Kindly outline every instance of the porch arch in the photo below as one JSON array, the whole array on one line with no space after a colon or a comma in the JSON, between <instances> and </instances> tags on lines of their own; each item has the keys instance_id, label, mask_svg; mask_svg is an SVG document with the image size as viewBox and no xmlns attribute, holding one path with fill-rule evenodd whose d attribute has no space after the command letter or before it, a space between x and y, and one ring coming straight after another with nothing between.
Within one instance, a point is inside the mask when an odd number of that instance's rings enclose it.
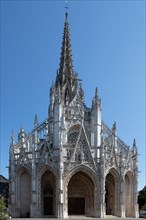
<instances>
[{"instance_id":1,"label":"porch arch","mask_svg":"<svg viewBox=\"0 0 146 220\"><path fill-rule=\"evenodd\" d=\"M30 173L28 169L24 167L23 167L19 169L16 176L17 180L17 191L16 189L17 195L17 201L19 201L19 204L17 204L17 208L19 205L20 217L29 217L30 215L31 196L31 177Z\"/></svg>"},{"instance_id":2,"label":"porch arch","mask_svg":"<svg viewBox=\"0 0 146 220\"><path fill-rule=\"evenodd\" d=\"M106 211L106 215L111 215L118 216L119 210L119 193L120 179L118 171L114 168L111 168L108 172L105 179L105 188L106 192L105 197Z\"/></svg>"},{"instance_id":3,"label":"porch arch","mask_svg":"<svg viewBox=\"0 0 146 220\"><path fill-rule=\"evenodd\" d=\"M56 173L53 168L47 165L41 168L38 174L37 181L38 195L37 202L38 212L40 217L43 216L43 217L52 216L56 216L56 195L56 186L57 182Z\"/></svg>"},{"instance_id":4,"label":"porch arch","mask_svg":"<svg viewBox=\"0 0 146 220\"><path fill-rule=\"evenodd\" d=\"M131 171L128 171L125 175L125 213L126 217L130 217L132 216L133 204L133 173L132 175Z\"/></svg>"},{"instance_id":5,"label":"porch arch","mask_svg":"<svg viewBox=\"0 0 146 220\"><path fill-rule=\"evenodd\" d=\"M65 210L66 215L64 216L73 215L80 215L91 216L95 216L95 211L97 207L97 178L93 170L83 165L80 165L70 171L66 177L65 186L65 206L66 212ZM79 205L80 209L77 209Z\"/></svg>"}]
</instances>

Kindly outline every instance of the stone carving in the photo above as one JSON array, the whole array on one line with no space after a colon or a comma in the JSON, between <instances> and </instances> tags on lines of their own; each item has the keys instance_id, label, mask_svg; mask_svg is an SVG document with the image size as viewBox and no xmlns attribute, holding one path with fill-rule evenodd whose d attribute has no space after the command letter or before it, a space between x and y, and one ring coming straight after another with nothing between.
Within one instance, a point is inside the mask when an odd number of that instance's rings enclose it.
<instances>
[{"instance_id":1,"label":"stone carving","mask_svg":"<svg viewBox=\"0 0 146 220\"><path fill-rule=\"evenodd\" d=\"M35 114L34 128L30 133L26 133L22 127L20 130L17 143L14 142L14 135L12 134L10 149L10 162L9 166L10 186L10 200L9 209L12 217L45 217L54 216L58 218L64 218L71 214L79 214L78 207L82 207L80 214L90 216L104 218L106 214L123 217L138 217L137 196L138 154L135 139L132 148L128 146L117 136L116 123L110 129L102 120L101 99L99 98L98 89L96 88L91 108L87 107L84 102L84 92L77 75L73 69L71 48L68 18L68 14L66 13L59 70L57 70L56 83L53 82L50 91L50 102L48 110L48 117L40 125ZM24 195L27 191L27 196Z\"/></svg>"}]
</instances>

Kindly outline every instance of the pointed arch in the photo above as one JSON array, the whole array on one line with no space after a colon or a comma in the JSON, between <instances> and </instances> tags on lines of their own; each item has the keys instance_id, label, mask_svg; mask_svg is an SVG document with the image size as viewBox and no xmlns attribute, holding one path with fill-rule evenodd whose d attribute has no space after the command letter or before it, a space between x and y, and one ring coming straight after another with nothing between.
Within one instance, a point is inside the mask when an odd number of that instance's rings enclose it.
<instances>
[{"instance_id":1,"label":"pointed arch","mask_svg":"<svg viewBox=\"0 0 146 220\"><path fill-rule=\"evenodd\" d=\"M97 184L98 183L96 174L95 173L92 169L84 165L79 165L71 170L66 176L65 179L65 189L64 187L65 194L65 199L64 197L65 206L67 210L65 211L66 215L66 216L71 215L79 214L80 215L91 216L95 216L95 211L97 207L97 193L98 189ZM78 206L79 207L81 208L79 210Z\"/></svg>"},{"instance_id":2,"label":"pointed arch","mask_svg":"<svg viewBox=\"0 0 146 220\"><path fill-rule=\"evenodd\" d=\"M65 182L68 184L69 181L74 174L80 171L82 171L89 175L91 178L94 184L96 185L97 181L96 183L97 179L97 175L95 171L91 168L87 166L84 164L80 165L79 165L70 170L67 174L65 178Z\"/></svg>"},{"instance_id":3,"label":"pointed arch","mask_svg":"<svg viewBox=\"0 0 146 220\"><path fill-rule=\"evenodd\" d=\"M39 170L37 177L37 186L38 194L37 203L38 211L40 214L40 216L45 216L43 217L52 216L56 216L56 198L57 200L56 194L57 174L54 168L48 165L44 166Z\"/></svg>"},{"instance_id":4,"label":"pointed arch","mask_svg":"<svg viewBox=\"0 0 146 220\"><path fill-rule=\"evenodd\" d=\"M118 172L115 168L111 168L108 172L105 179L105 188L106 192L105 196L106 212L107 215L118 215L119 211L119 198L118 200L120 193L120 176Z\"/></svg>"},{"instance_id":5,"label":"pointed arch","mask_svg":"<svg viewBox=\"0 0 146 220\"><path fill-rule=\"evenodd\" d=\"M51 215L55 215L55 177L51 171L47 170L47 172L46 170L42 176L41 181L41 195L42 211L42 215L44 216Z\"/></svg>"},{"instance_id":6,"label":"pointed arch","mask_svg":"<svg viewBox=\"0 0 146 220\"><path fill-rule=\"evenodd\" d=\"M133 204L133 197L134 199L133 190L133 182L134 180L133 175L131 171L128 171L125 175L125 213L126 217L130 217L132 216Z\"/></svg>"},{"instance_id":7,"label":"pointed arch","mask_svg":"<svg viewBox=\"0 0 146 220\"><path fill-rule=\"evenodd\" d=\"M68 132L68 134L69 134L75 131L79 131L81 126L80 124L73 124L75 125L71 126Z\"/></svg>"},{"instance_id":8,"label":"pointed arch","mask_svg":"<svg viewBox=\"0 0 146 220\"><path fill-rule=\"evenodd\" d=\"M41 166L37 174L37 179L40 181L44 173L48 170L52 172L56 179L57 175L57 173L55 168L49 165L44 165L43 163L42 168Z\"/></svg>"},{"instance_id":9,"label":"pointed arch","mask_svg":"<svg viewBox=\"0 0 146 220\"><path fill-rule=\"evenodd\" d=\"M21 167L17 172L16 177L17 182L16 186L17 190L16 188L17 201L21 201L16 205L19 207L20 214L19 212L20 217L29 217L30 215L31 196L31 177L29 169L25 167Z\"/></svg>"}]
</instances>

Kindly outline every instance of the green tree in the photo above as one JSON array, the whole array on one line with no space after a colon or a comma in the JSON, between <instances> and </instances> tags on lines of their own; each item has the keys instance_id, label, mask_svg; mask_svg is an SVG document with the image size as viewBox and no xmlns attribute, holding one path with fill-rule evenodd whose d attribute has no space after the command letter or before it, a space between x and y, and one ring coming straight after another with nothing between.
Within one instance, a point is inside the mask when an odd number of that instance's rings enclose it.
<instances>
[{"instance_id":1,"label":"green tree","mask_svg":"<svg viewBox=\"0 0 146 220\"><path fill-rule=\"evenodd\" d=\"M138 200L139 208L140 209L146 208L146 186L144 186L144 188L140 191L139 192Z\"/></svg>"},{"instance_id":2,"label":"green tree","mask_svg":"<svg viewBox=\"0 0 146 220\"><path fill-rule=\"evenodd\" d=\"M4 198L0 196L0 220L8 220L9 219L9 215L7 213L5 205Z\"/></svg>"}]
</instances>

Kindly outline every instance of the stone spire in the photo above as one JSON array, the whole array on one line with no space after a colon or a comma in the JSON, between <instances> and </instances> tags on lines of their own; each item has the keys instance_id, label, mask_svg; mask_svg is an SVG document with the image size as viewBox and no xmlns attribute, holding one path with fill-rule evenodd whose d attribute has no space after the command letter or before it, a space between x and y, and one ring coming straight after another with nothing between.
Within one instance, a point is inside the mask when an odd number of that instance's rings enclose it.
<instances>
[{"instance_id":1,"label":"stone spire","mask_svg":"<svg viewBox=\"0 0 146 220\"><path fill-rule=\"evenodd\" d=\"M134 137L133 144L133 153L136 154L137 154L137 150L136 141Z\"/></svg>"},{"instance_id":2,"label":"stone spire","mask_svg":"<svg viewBox=\"0 0 146 220\"><path fill-rule=\"evenodd\" d=\"M56 79L56 85L60 84L61 88L67 81L71 84L72 84L73 71L72 54L70 39L69 27L68 18L68 14L66 11L65 16L65 20L63 36L61 51L61 53L60 64L58 72Z\"/></svg>"},{"instance_id":3,"label":"stone spire","mask_svg":"<svg viewBox=\"0 0 146 220\"><path fill-rule=\"evenodd\" d=\"M14 139L14 133L12 129L11 140L11 146L13 147L15 142Z\"/></svg>"},{"instance_id":4,"label":"stone spire","mask_svg":"<svg viewBox=\"0 0 146 220\"><path fill-rule=\"evenodd\" d=\"M36 114L35 113L34 122L34 128L36 129L38 125L38 119Z\"/></svg>"},{"instance_id":5,"label":"stone spire","mask_svg":"<svg viewBox=\"0 0 146 220\"><path fill-rule=\"evenodd\" d=\"M112 129L113 133L115 133L117 129L116 122L114 122Z\"/></svg>"},{"instance_id":6,"label":"stone spire","mask_svg":"<svg viewBox=\"0 0 146 220\"><path fill-rule=\"evenodd\" d=\"M95 93L95 98L99 99L98 98L98 88L96 86Z\"/></svg>"},{"instance_id":7,"label":"stone spire","mask_svg":"<svg viewBox=\"0 0 146 220\"><path fill-rule=\"evenodd\" d=\"M101 108L101 99L99 98L98 89L96 86L95 92L95 96L93 97L92 104L92 108L96 105Z\"/></svg>"},{"instance_id":8,"label":"stone spire","mask_svg":"<svg viewBox=\"0 0 146 220\"><path fill-rule=\"evenodd\" d=\"M133 147L136 147L136 141L134 137L133 143Z\"/></svg>"}]
</instances>

